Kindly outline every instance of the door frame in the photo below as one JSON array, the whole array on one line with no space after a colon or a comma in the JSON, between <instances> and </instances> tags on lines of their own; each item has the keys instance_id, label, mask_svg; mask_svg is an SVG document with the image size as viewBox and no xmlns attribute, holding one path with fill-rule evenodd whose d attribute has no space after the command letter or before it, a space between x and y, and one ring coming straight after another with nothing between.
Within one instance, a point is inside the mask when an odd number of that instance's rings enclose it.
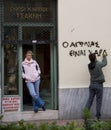
<instances>
[{"instance_id":1,"label":"door frame","mask_svg":"<svg viewBox=\"0 0 111 130\"><path fill-rule=\"evenodd\" d=\"M51 80L50 78L51 83L50 86L51 84L51 109L57 109L58 100L58 96L57 79L57 62L58 64L57 59L57 44L55 44L55 34L56 34L55 30L55 26L50 24L43 24L42 26L38 24L15 24L7 23L9 24L5 24L4 27L8 26L12 27L10 26L17 26L18 28L18 41L22 41L22 32L23 34L22 30L24 30L21 28L26 27L50 27L51 34L50 39L51 37L50 42L51 40L50 47L50 65L51 65L50 69L51 73L50 76L51 74ZM23 87L21 73L21 65L23 58L22 49L22 45L24 44L17 44L18 58L19 59L18 62L18 84L19 92L18 96L20 96L21 97L20 102L21 102L20 106L20 110L23 111ZM4 70L4 48L2 44L2 63L3 65L2 70ZM4 78L4 73L3 71L2 77L2 86L4 86L4 82L3 80L4 80L3 76ZM4 95L3 93L2 97L6 96L11 97L11 95Z\"/></svg>"},{"instance_id":2,"label":"door frame","mask_svg":"<svg viewBox=\"0 0 111 130\"><path fill-rule=\"evenodd\" d=\"M50 27L50 33L51 31L50 35L51 33L50 39L51 37L50 42L51 40L50 47L50 62L51 68L50 67L51 74L50 74L51 76L51 80L50 78L51 84L50 82L51 90L51 109L57 109L57 101L58 101L57 97L58 99L57 94L58 96L57 89L57 44L55 44L53 43L55 38L54 35L55 34L54 30L54 26L49 26L45 25L47 26L43 26L33 25L25 24L21 26L18 28L19 35L18 33L19 37L18 35L19 40L22 40L23 28L24 27L42 27L40 28L45 27ZM23 111L23 87L22 80L23 79L19 78L19 87L21 86L20 92L19 93L21 94L22 98L21 102L22 102L21 110ZM19 45L19 51L18 49L19 53L20 60L19 61L19 65L21 64L23 59L23 55L22 52L23 52L22 48L22 44ZM22 77L20 76L21 74L21 70L20 72L21 66L19 66L19 77Z\"/></svg>"},{"instance_id":3,"label":"door frame","mask_svg":"<svg viewBox=\"0 0 111 130\"><path fill-rule=\"evenodd\" d=\"M54 2L54 8L55 6L54 10L53 15L54 13L54 21L51 23L29 23L15 22L17 23L13 22L12 23L10 22L5 22L5 24L3 20L1 21L2 23L2 33L3 31L1 38L2 36L1 41L1 65L2 63L1 69L4 70L4 44L2 40L4 40L4 28L5 26L9 27L8 26L12 27L13 26L17 26L18 28L18 39L16 39L22 41L22 27L24 26L33 27L31 26L36 27L51 27L52 29L52 34L51 38L52 38L51 48L50 52L51 50L51 56L50 54L51 60L50 58L51 64L51 86L53 91L51 92L52 94L52 101L51 103L52 109L58 109L58 63L57 46L57 35L56 37L57 31L57 2L56 0L52 1ZM22 94L23 88L22 83L21 70L22 54L22 44L17 44L18 62L18 72L19 70L18 77L18 83L19 93L16 95L4 95L4 71L1 72L1 81L2 79L1 84L2 88L1 91L1 95L2 99L4 97L10 97L19 96L20 98L20 111L23 111L23 92ZM4 15L3 6L4 8L3 0L2 0L1 4L2 6L1 10L2 14L0 15L2 15L2 19L4 19Z\"/></svg>"}]
</instances>

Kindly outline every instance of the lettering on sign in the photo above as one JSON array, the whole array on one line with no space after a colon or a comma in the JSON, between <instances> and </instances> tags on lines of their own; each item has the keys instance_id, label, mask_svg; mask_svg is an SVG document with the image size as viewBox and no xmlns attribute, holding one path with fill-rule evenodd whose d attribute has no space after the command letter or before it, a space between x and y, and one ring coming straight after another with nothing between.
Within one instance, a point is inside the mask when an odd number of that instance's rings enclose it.
<instances>
[{"instance_id":1,"label":"lettering on sign","mask_svg":"<svg viewBox=\"0 0 111 130\"><path fill-rule=\"evenodd\" d=\"M52 22L51 20L53 19L51 18L53 15L53 10L52 12L53 8L51 6L51 2L39 2L35 1L35 2L25 4L21 2L22 3L17 4L19 3L12 3L8 2L10 3L7 2L3 5L5 5L4 12L4 21L7 22Z\"/></svg>"},{"instance_id":2,"label":"lettering on sign","mask_svg":"<svg viewBox=\"0 0 111 130\"><path fill-rule=\"evenodd\" d=\"M77 57L80 56L85 56L90 53L95 53L99 56L101 56L104 52L107 56L108 55L106 49L102 49L100 46L98 41L88 41L82 42L84 41L70 42L64 41L62 44L63 48L66 49L70 49L69 54L71 56ZM82 49L83 48L85 49Z\"/></svg>"},{"instance_id":3,"label":"lettering on sign","mask_svg":"<svg viewBox=\"0 0 111 130\"><path fill-rule=\"evenodd\" d=\"M16 111L20 111L20 97L3 97L2 100L2 111L5 112Z\"/></svg>"}]
</instances>

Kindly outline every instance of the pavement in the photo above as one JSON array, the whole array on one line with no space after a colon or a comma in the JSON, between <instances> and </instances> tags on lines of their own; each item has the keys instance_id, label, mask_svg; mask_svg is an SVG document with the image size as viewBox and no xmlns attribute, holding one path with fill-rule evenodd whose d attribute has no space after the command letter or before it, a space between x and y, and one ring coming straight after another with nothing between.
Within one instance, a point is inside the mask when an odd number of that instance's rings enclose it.
<instances>
[{"instance_id":1,"label":"pavement","mask_svg":"<svg viewBox=\"0 0 111 130\"><path fill-rule=\"evenodd\" d=\"M40 120L34 121L30 121L30 123L36 123L38 125L44 123L42 124L46 123L50 123L48 124L55 122L59 125L63 125L62 126L67 124L68 123L74 122L76 125L76 126L80 127L84 125L84 120L82 119L77 119L75 120Z\"/></svg>"},{"instance_id":2,"label":"pavement","mask_svg":"<svg viewBox=\"0 0 111 130\"><path fill-rule=\"evenodd\" d=\"M84 122L84 120L82 119L66 120L59 120L59 112L56 110L47 110L44 112L45 111L40 111L37 113L32 112L34 111L30 111L16 112L7 112L3 114L2 123L15 122L19 122L17 121L24 120L26 122L32 123L36 123L38 125L42 123L51 123L55 122L59 125L66 125L67 123L76 122L74 123L78 126L83 126Z\"/></svg>"}]
</instances>

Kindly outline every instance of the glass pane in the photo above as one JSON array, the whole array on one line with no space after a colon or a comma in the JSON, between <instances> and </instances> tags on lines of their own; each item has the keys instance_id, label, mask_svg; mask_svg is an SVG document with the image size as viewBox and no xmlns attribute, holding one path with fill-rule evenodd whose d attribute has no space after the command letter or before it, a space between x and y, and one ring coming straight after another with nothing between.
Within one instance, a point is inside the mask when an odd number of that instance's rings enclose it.
<instances>
[{"instance_id":1,"label":"glass pane","mask_svg":"<svg viewBox=\"0 0 111 130\"><path fill-rule=\"evenodd\" d=\"M32 44L30 43L44 44L49 44L50 42L50 27L23 27L23 41L26 41L27 45L28 43ZM33 42L34 41L36 42Z\"/></svg>"},{"instance_id":2,"label":"glass pane","mask_svg":"<svg viewBox=\"0 0 111 130\"><path fill-rule=\"evenodd\" d=\"M8 26L4 27L4 38L5 42L10 43L10 44L15 43L18 39L18 28L16 26L12 26L12 27L9 26L7 27Z\"/></svg>"},{"instance_id":3,"label":"glass pane","mask_svg":"<svg viewBox=\"0 0 111 130\"><path fill-rule=\"evenodd\" d=\"M6 41L4 45L4 94L7 95L13 95L18 94L18 90L17 77L17 44L12 44L16 41L17 41L18 38L17 27L4 27L4 40Z\"/></svg>"},{"instance_id":4,"label":"glass pane","mask_svg":"<svg viewBox=\"0 0 111 130\"><path fill-rule=\"evenodd\" d=\"M7 95L13 95L18 94L17 78L17 45L11 44L7 44L5 45L4 46L4 94Z\"/></svg>"}]
</instances>

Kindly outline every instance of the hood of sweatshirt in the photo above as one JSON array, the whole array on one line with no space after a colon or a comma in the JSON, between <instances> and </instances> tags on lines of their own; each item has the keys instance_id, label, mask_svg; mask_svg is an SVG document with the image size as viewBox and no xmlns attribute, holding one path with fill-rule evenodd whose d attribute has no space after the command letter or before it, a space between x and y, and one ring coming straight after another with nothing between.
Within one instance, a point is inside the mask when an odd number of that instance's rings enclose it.
<instances>
[{"instance_id":1,"label":"hood of sweatshirt","mask_svg":"<svg viewBox=\"0 0 111 130\"><path fill-rule=\"evenodd\" d=\"M30 61L25 58L25 60L24 60L26 64L29 64L33 62L33 59L30 60Z\"/></svg>"},{"instance_id":2,"label":"hood of sweatshirt","mask_svg":"<svg viewBox=\"0 0 111 130\"><path fill-rule=\"evenodd\" d=\"M95 68L96 64L96 62L92 62L88 64L88 68L91 70L93 70Z\"/></svg>"}]
</instances>

